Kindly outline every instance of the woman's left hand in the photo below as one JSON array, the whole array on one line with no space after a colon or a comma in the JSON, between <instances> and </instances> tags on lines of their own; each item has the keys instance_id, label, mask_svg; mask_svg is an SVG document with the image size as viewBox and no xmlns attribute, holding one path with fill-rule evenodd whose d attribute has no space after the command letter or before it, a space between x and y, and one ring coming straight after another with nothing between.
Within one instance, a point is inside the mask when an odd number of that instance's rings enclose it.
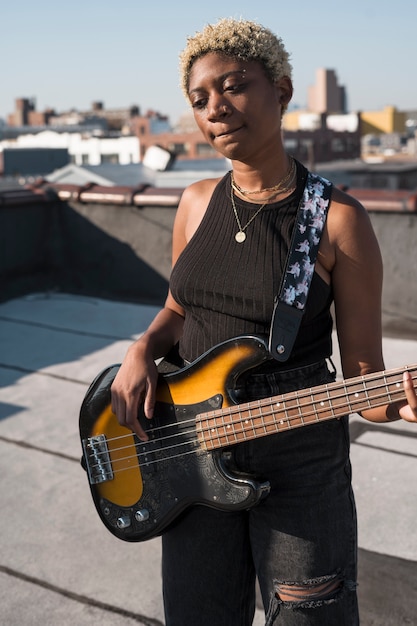
<instances>
[{"instance_id":1,"label":"woman's left hand","mask_svg":"<svg viewBox=\"0 0 417 626\"><path fill-rule=\"evenodd\" d=\"M410 371L405 371L403 377L403 383L405 391L407 404L404 404L399 410L399 416L404 420L408 422L412 422L417 423L417 395L414 386L412 377Z\"/></svg>"}]
</instances>

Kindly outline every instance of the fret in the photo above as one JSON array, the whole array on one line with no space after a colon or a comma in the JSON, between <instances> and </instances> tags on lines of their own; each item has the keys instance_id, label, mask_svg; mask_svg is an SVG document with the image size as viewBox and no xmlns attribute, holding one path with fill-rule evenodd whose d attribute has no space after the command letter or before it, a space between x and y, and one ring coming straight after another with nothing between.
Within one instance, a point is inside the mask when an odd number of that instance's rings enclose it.
<instances>
[{"instance_id":1,"label":"fret","mask_svg":"<svg viewBox=\"0 0 417 626\"><path fill-rule=\"evenodd\" d=\"M367 387L366 382L364 377L362 377L362 386L364 390L364 392L366 403L366 408L372 408L372 404L369 397L373 397L371 393L372 389L371 387Z\"/></svg>"},{"instance_id":2,"label":"fret","mask_svg":"<svg viewBox=\"0 0 417 626\"><path fill-rule=\"evenodd\" d=\"M282 402L278 401L275 405L278 416L276 419L276 429L279 433L280 430L287 430L288 428L288 418L285 412L285 406Z\"/></svg>"},{"instance_id":3,"label":"fret","mask_svg":"<svg viewBox=\"0 0 417 626\"><path fill-rule=\"evenodd\" d=\"M226 418L226 413L222 411L221 418L221 431L223 434L227 443L229 442L229 435L230 423L227 423Z\"/></svg>"},{"instance_id":4,"label":"fret","mask_svg":"<svg viewBox=\"0 0 417 626\"><path fill-rule=\"evenodd\" d=\"M240 411L234 406L234 412L237 412L238 418L234 417L233 421L234 425L235 437L235 442L240 442L253 439L257 436L254 428L253 421L251 417L250 408L250 404L244 404L240 406Z\"/></svg>"},{"instance_id":5,"label":"fret","mask_svg":"<svg viewBox=\"0 0 417 626\"><path fill-rule=\"evenodd\" d=\"M314 388L310 390L311 392L311 400L312 404L311 405L312 413L311 422L316 422L320 421L319 413L318 412L317 403L314 392Z\"/></svg>"},{"instance_id":6,"label":"fret","mask_svg":"<svg viewBox=\"0 0 417 626\"><path fill-rule=\"evenodd\" d=\"M249 439L259 437L262 430L262 425L258 413L256 403L249 403L246 405L245 426L245 434Z\"/></svg>"},{"instance_id":7,"label":"fret","mask_svg":"<svg viewBox=\"0 0 417 626\"><path fill-rule=\"evenodd\" d=\"M249 430L250 425L250 421L248 417L245 417L242 424L242 432L244 440L248 439L247 431ZM252 437L249 437L249 439L252 439Z\"/></svg>"},{"instance_id":8,"label":"fret","mask_svg":"<svg viewBox=\"0 0 417 626\"><path fill-rule=\"evenodd\" d=\"M235 428L233 420L233 416L232 416L230 411L225 412L225 418L223 426L224 426L224 430L226 442L227 442L226 445L230 445L231 443L235 443Z\"/></svg>"},{"instance_id":9,"label":"fret","mask_svg":"<svg viewBox=\"0 0 417 626\"><path fill-rule=\"evenodd\" d=\"M251 417L253 431L255 437L260 437L264 435L275 433L277 431L273 409L271 404L262 406L258 403L255 407L255 411L250 408L249 413Z\"/></svg>"},{"instance_id":10,"label":"fret","mask_svg":"<svg viewBox=\"0 0 417 626\"><path fill-rule=\"evenodd\" d=\"M396 378L390 382L388 382L387 373L384 373L384 378L385 384L387 391L387 398L388 402L392 402L396 400L396 396L400 392L402 392L402 374L400 380Z\"/></svg>"},{"instance_id":11,"label":"fret","mask_svg":"<svg viewBox=\"0 0 417 626\"><path fill-rule=\"evenodd\" d=\"M211 442L211 447L215 448L227 446L234 442L233 425L232 417L229 410L224 410L220 413L213 411L206 414L210 418L206 420L205 429L207 433L207 438L209 438Z\"/></svg>"},{"instance_id":12,"label":"fret","mask_svg":"<svg viewBox=\"0 0 417 626\"><path fill-rule=\"evenodd\" d=\"M352 413L356 411L367 406L368 399L367 397L366 388L363 383L363 379L358 382L356 382L349 385L350 390L349 393L349 399L350 397L349 405Z\"/></svg>"},{"instance_id":13,"label":"fret","mask_svg":"<svg viewBox=\"0 0 417 626\"><path fill-rule=\"evenodd\" d=\"M303 413L301 409L301 407L300 398L298 394L296 396L297 403L297 407L301 424L302 425L304 425Z\"/></svg>"},{"instance_id":14,"label":"fret","mask_svg":"<svg viewBox=\"0 0 417 626\"><path fill-rule=\"evenodd\" d=\"M345 415L347 410L346 407L346 399L345 394L341 394L341 390L338 386L333 392L327 383L325 386L326 389L327 399L328 410L329 408L328 418L331 419Z\"/></svg>"},{"instance_id":15,"label":"fret","mask_svg":"<svg viewBox=\"0 0 417 626\"><path fill-rule=\"evenodd\" d=\"M330 418L334 418L335 417L334 408L332 404L330 394L329 388L326 384L325 386L326 393L327 399L327 405L329 409L330 413Z\"/></svg>"},{"instance_id":16,"label":"fret","mask_svg":"<svg viewBox=\"0 0 417 626\"><path fill-rule=\"evenodd\" d=\"M240 418L239 423L240 428L238 429L239 437L238 441L244 441L248 439L252 439L253 437L248 436L248 431L251 430L251 424L249 418L249 413L246 409L245 411L239 413ZM244 405L245 409L247 405Z\"/></svg>"},{"instance_id":17,"label":"fret","mask_svg":"<svg viewBox=\"0 0 417 626\"><path fill-rule=\"evenodd\" d=\"M224 442L224 437L222 440L221 433L217 427L216 421L216 417L214 415L214 411L213 413L212 411L213 415L210 420L207 420L207 425L212 441L216 443L215 447L221 447L226 444Z\"/></svg>"},{"instance_id":18,"label":"fret","mask_svg":"<svg viewBox=\"0 0 417 626\"><path fill-rule=\"evenodd\" d=\"M299 396L297 392L291 392L290 394L286 395L285 400L282 396L282 405L284 410L285 416L284 422L280 424L283 429L285 425L288 430L296 427L302 425L302 413L300 409L300 405Z\"/></svg>"},{"instance_id":19,"label":"fret","mask_svg":"<svg viewBox=\"0 0 417 626\"><path fill-rule=\"evenodd\" d=\"M344 393L344 395L346 399L346 403L347 411L346 409L347 414L351 414L355 412L355 410L353 407L352 402L350 397L351 395L349 391L348 392L348 387L345 380L342 381L342 382Z\"/></svg>"},{"instance_id":20,"label":"fret","mask_svg":"<svg viewBox=\"0 0 417 626\"><path fill-rule=\"evenodd\" d=\"M291 408L290 403L290 396L287 401L282 401L285 416L284 423L286 427L287 430L290 430L294 425L291 419L291 415L290 412Z\"/></svg>"},{"instance_id":21,"label":"fret","mask_svg":"<svg viewBox=\"0 0 417 626\"><path fill-rule=\"evenodd\" d=\"M259 414L264 435L266 435L268 434L268 430L267 425L265 421L265 416L261 409L261 406L259 401L258 400L257 407ZM271 407L270 410L272 414L272 405L269 406Z\"/></svg>"},{"instance_id":22,"label":"fret","mask_svg":"<svg viewBox=\"0 0 417 626\"><path fill-rule=\"evenodd\" d=\"M314 395L314 405L312 408L313 410L309 420L306 420L306 422L311 423L317 422L323 420L331 419L334 415L332 411L331 403L329 401L329 392L327 386L328 385L324 385L316 388ZM310 394L312 391L310 388Z\"/></svg>"},{"instance_id":23,"label":"fret","mask_svg":"<svg viewBox=\"0 0 417 626\"><path fill-rule=\"evenodd\" d=\"M242 413L239 407L231 407L228 411L228 422L229 426L228 433L228 445L236 443L240 441L244 441L244 437L242 435L242 424L241 415Z\"/></svg>"}]
</instances>

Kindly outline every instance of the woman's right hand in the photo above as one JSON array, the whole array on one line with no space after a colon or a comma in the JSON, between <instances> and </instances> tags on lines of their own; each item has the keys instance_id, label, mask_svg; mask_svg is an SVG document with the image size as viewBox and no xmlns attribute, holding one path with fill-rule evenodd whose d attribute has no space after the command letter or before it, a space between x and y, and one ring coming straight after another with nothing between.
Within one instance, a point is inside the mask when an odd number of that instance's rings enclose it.
<instances>
[{"instance_id":1,"label":"woman's right hand","mask_svg":"<svg viewBox=\"0 0 417 626\"><path fill-rule=\"evenodd\" d=\"M172 300L170 294L167 299L169 306L165 306L157 315L146 332L134 343L130 346L115 378L111 387L111 402L112 410L121 426L131 429L143 442L149 439L138 419L139 408L142 404L146 419L152 419L156 400L156 393L158 378L158 372L155 360L164 357L181 336L184 319L181 309Z\"/></svg>"},{"instance_id":2,"label":"woman's right hand","mask_svg":"<svg viewBox=\"0 0 417 626\"><path fill-rule=\"evenodd\" d=\"M139 406L143 405L145 417L151 419L153 415L158 375L157 368L153 358L147 355L147 351L141 344L140 339L129 348L111 387L111 402L112 410L115 414L120 425L129 428L143 441L147 441L148 437L138 419Z\"/></svg>"}]
</instances>

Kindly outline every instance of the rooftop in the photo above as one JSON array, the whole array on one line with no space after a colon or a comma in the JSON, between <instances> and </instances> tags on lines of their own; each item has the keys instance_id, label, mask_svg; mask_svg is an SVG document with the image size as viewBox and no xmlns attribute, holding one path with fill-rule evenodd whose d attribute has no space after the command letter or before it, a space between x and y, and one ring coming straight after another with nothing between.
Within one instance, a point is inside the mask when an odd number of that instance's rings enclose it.
<instances>
[{"instance_id":1,"label":"rooftop","mask_svg":"<svg viewBox=\"0 0 417 626\"><path fill-rule=\"evenodd\" d=\"M128 346L146 327L159 308L61 293L31 293L0 305L1 384L0 393L0 445L3 473L0 489L3 517L0 545L0 623L10 626L45 624L66 626L163 625L160 568L160 538L137 543L127 543L115 538L101 523L92 502L86 474L80 465L81 447L78 432L79 409L90 382L107 365L120 362ZM359 595L363 626L412 624L417 613L417 533L415 521L415 476L417 472L416 427L410 424L373 425L351 416L353 479L359 518ZM417 340L408 338L384 338L387 367L392 368L416 361ZM254 626L264 625L263 612L258 604ZM337 349L334 362L339 365Z\"/></svg>"},{"instance_id":2,"label":"rooftop","mask_svg":"<svg viewBox=\"0 0 417 626\"><path fill-rule=\"evenodd\" d=\"M0 304L0 447L4 470L0 490L4 520L0 542L0 623L15 626L38 624L92 626L134 625L163 626L160 568L160 538L134 544L119 541L106 530L95 512L85 472L80 466L81 446L77 425L81 403L91 381L106 366L121 361L129 344L142 332L159 309L166 287L170 264L169 246L172 220L187 176L204 177L203 171L181 171L169 172L152 172L152 181L138 181L133 186L114 179L104 167L96 179L41 179L26 187L3 181L0 187L0 207L3 219L0 234L3 289ZM417 534L415 520L415 477L417 470L416 427L408 424L373 425L351 415L353 480L359 517L359 595L363 626L394 626L414 622L417 611ZM387 369L417 361L416 293L408 286L415 283L415 236L417 204L415 191L357 190L353 190L375 217L387 262L387 295L384 314L397 323L385 325L384 349ZM258 602L254 626L264 624L263 612ZM114 292L104 298L103 290L111 281ZM71 167L65 172L80 176L85 172ZM340 371L336 337L334 362Z\"/></svg>"}]
</instances>

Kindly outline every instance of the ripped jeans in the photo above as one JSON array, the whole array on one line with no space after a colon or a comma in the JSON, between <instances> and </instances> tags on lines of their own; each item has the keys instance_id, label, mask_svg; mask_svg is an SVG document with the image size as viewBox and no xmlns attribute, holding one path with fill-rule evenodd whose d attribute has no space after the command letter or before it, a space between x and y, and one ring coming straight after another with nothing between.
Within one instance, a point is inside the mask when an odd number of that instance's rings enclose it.
<instances>
[{"instance_id":1,"label":"ripped jeans","mask_svg":"<svg viewBox=\"0 0 417 626\"><path fill-rule=\"evenodd\" d=\"M356 589L357 547L356 513L351 484L348 423L344 417L238 444L233 447L234 464L242 471L270 482L270 494L250 511L224 512L202 506L195 506L187 510L175 524L162 537L163 554L162 565L166 626L249 626L253 623L256 601L256 577L259 583L266 619L266 626L355 626L359 624ZM245 400L271 396L328 382L332 377L324 363L279 374L250 375L240 391Z\"/></svg>"}]
</instances>

